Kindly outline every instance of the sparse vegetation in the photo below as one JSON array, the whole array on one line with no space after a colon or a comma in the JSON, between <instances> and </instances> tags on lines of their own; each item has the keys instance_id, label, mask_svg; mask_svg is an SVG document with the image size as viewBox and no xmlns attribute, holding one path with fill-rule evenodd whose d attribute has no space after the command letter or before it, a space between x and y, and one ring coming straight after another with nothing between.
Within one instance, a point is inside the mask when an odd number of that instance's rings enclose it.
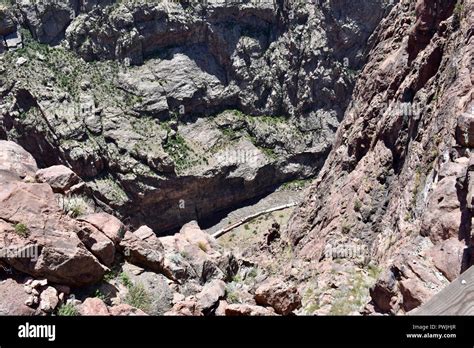
<instances>
[{"instance_id":1,"label":"sparse vegetation","mask_svg":"<svg viewBox=\"0 0 474 348\"><path fill-rule=\"evenodd\" d=\"M341 225L341 232L344 234L348 234L350 231L352 227L349 223L345 222Z\"/></svg>"},{"instance_id":2,"label":"sparse vegetation","mask_svg":"<svg viewBox=\"0 0 474 348\"><path fill-rule=\"evenodd\" d=\"M369 264L367 267L367 271L370 278L377 279L382 272L382 269L376 265L372 264Z\"/></svg>"},{"instance_id":3,"label":"sparse vegetation","mask_svg":"<svg viewBox=\"0 0 474 348\"><path fill-rule=\"evenodd\" d=\"M418 196L422 189L422 172L420 167L417 167L415 173L414 186L412 194L411 202L411 206L413 209L416 205Z\"/></svg>"},{"instance_id":4,"label":"sparse vegetation","mask_svg":"<svg viewBox=\"0 0 474 348\"><path fill-rule=\"evenodd\" d=\"M253 266L249 272L248 271L247 277L251 278L253 279L257 277L258 273L257 269L254 267Z\"/></svg>"},{"instance_id":5,"label":"sparse vegetation","mask_svg":"<svg viewBox=\"0 0 474 348\"><path fill-rule=\"evenodd\" d=\"M240 299L237 293L235 292L228 292L226 299L229 304L240 303Z\"/></svg>"},{"instance_id":6,"label":"sparse vegetation","mask_svg":"<svg viewBox=\"0 0 474 348\"><path fill-rule=\"evenodd\" d=\"M304 310L305 314L309 315L313 315L319 308L320 310L320 305L318 296L320 295L318 291L315 291L312 287L308 287L305 292L304 292L302 301L304 306Z\"/></svg>"},{"instance_id":7,"label":"sparse vegetation","mask_svg":"<svg viewBox=\"0 0 474 348\"><path fill-rule=\"evenodd\" d=\"M358 199L356 199L354 203L354 211L359 212L360 212L361 208L362 208L362 204L360 200Z\"/></svg>"},{"instance_id":8,"label":"sparse vegetation","mask_svg":"<svg viewBox=\"0 0 474 348\"><path fill-rule=\"evenodd\" d=\"M456 4L453 12L455 16L459 17L457 18L462 18L462 16L464 12L464 7L463 0L458 0L458 2Z\"/></svg>"},{"instance_id":9,"label":"sparse vegetation","mask_svg":"<svg viewBox=\"0 0 474 348\"><path fill-rule=\"evenodd\" d=\"M354 276L346 287L340 291L334 301L329 314L332 315L348 315L353 312L358 310L365 304L366 298L368 294L368 290L371 284L366 281L361 273L354 274Z\"/></svg>"},{"instance_id":10,"label":"sparse vegetation","mask_svg":"<svg viewBox=\"0 0 474 348\"><path fill-rule=\"evenodd\" d=\"M295 180L289 181L283 184L281 187L282 190L300 190L307 186L311 181L311 179L297 179Z\"/></svg>"},{"instance_id":11,"label":"sparse vegetation","mask_svg":"<svg viewBox=\"0 0 474 348\"><path fill-rule=\"evenodd\" d=\"M123 272L119 274L119 278L122 284L128 288L132 286L133 284L128 275L124 272Z\"/></svg>"},{"instance_id":12,"label":"sparse vegetation","mask_svg":"<svg viewBox=\"0 0 474 348\"><path fill-rule=\"evenodd\" d=\"M18 223L14 226L15 232L15 233L22 237L27 238L29 234L29 230L27 226L23 223Z\"/></svg>"},{"instance_id":13,"label":"sparse vegetation","mask_svg":"<svg viewBox=\"0 0 474 348\"><path fill-rule=\"evenodd\" d=\"M139 283L139 284L132 285L128 287L128 292L125 297L124 302L132 306L140 309L145 312L149 312L151 304L151 300L150 296L145 289L143 285Z\"/></svg>"},{"instance_id":14,"label":"sparse vegetation","mask_svg":"<svg viewBox=\"0 0 474 348\"><path fill-rule=\"evenodd\" d=\"M74 218L78 217L87 213L92 212L93 209L90 207L94 204L92 202L89 198L82 196L73 196L69 197L65 196L60 199L60 204L64 213Z\"/></svg>"},{"instance_id":15,"label":"sparse vegetation","mask_svg":"<svg viewBox=\"0 0 474 348\"><path fill-rule=\"evenodd\" d=\"M70 303L66 303L66 304L61 305L57 311L57 315L60 316L79 316L80 314L78 310L74 304Z\"/></svg>"},{"instance_id":16,"label":"sparse vegetation","mask_svg":"<svg viewBox=\"0 0 474 348\"><path fill-rule=\"evenodd\" d=\"M163 144L163 149L170 155L173 160L178 171L186 169L198 163L192 158L193 152L189 146L184 138L178 133L174 134L168 132L168 136Z\"/></svg>"},{"instance_id":17,"label":"sparse vegetation","mask_svg":"<svg viewBox=\"0 0 474 348\"><path fill-rule=\"evenodd\" d=\"M105 302L107 302L108 298L105 294L100 291L102 290L97 289L94 293L94 297L98 298Z\"/></svg>"}]
</instances>

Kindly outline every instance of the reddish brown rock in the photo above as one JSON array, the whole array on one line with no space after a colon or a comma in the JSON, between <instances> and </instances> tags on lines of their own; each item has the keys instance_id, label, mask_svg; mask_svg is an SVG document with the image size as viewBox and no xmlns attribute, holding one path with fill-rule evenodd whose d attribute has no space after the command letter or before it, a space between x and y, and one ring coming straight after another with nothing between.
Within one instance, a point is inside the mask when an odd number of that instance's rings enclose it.
<instances>
[{"instance_id":1,"label":"reddish brown rock","mask_svg":"<svg viewBox=\"0 0 474 348\"><path fill-rule=\"evenodd\" d=\"M134 307L127 304L120 304L118 305L107 308L111 316L147 316L148 314L139 309Z\"/></svg>"},{"instance_id":2,"label":"reddish brown rock","mask_svg":"<svg viewBox=\"0 0 474 348\"><path fill-rule=\"evenodd\" d=\"M337 132L331 152L317 178L307 191L307 195L290 220L283 237L291 241L295 259L306 258L318 266L321 244L345 244L357 240L370 247L370 258L383 269L390 269L394 260L400 260L395 277L394 287L378 284L373 295L384 312L406 311L421 303L445 286L445 281L426 253L433 245L454 238L466 240L471 217L464 204L465 184L455 171L463 172L463 166L452 166L437 176L441 165L466 155L469 150L456 142L455 134L459 116L470 112L473 87L471 69L474 50L471 37L473 6L459 6L453 16L454 0L417 0L415 21L413 14L413 2L401 0L373 33L375 44L354 88L352 101ZM318 273L318 278L338 279L338 274L335 267ZM362 268L354 258L345 258L343 262ZM340 287L329 291L335 296L342 295ZM469 134L469 121L464 128L464 133ZM422 265L417 268L412 261Z\"/></svg>"},{"instance_id":3,"label":"reddish brown rock","mask_svg":"<svg viewBox=\"0 0 474 348\"><path fill-rule=\"evenodd\" d=\"M0 185L0 234L4 238L0 238L0 247L18 250L29 248L38 257L10 257L2 260L20 271L38 278L46 278L51 281L63 284L77 286L86 285L99 281L104 273L104 268L99 262L87 249L76 234L77 228L75 221L63 215L58 206L51 188L46 184L37 184L14 181Z\"/></svg>"},{"instance_id":4,"label":"reddish brown rock","mask_svg":"<svg viewBox=\"0 0 474 348\"><path fill-rule=\"evenodd\" d=\"M28 176L33 177L38 169L36 162L31 154L26 151L20 146L15 143L8 141L0 140L0 175L9 175L13 179L22 179Z\"/></svg>"},{"instance_id":5,"label":"reddish brown rock","mask_svg":"<svg viewBox=\"0 0 474 348\"><path fill-rule=\"evenodd\" d=\"M102 316L106 316L110 315L109 311L106 305L101 299L97 298L88 298L79 306L79 310L80 314L85 316L89 315Z\"/></svg>"},{"instance_id":6,"label":"reddish brown rock","mask_svg":"<svg viewBox=\"0 0 474 348\"><path fill-rule=\"evenodd\" d=\"M163 272L170 278L180 282L191 279L198 279L202 284L212 279L229 279L234 275L238 268L237 262L233 254L226 252L216 243L214 238L200 229L196 222L190 222L182 227L179 233L172 236L163 237L159 238L164 248L164 267Z\"/></svg>"},{"instance_id":7,"label":"reddish brown rock","mask_svg":"<svg viewBox=\"0 0 474 348\"><path fill-rule=\"evenodd\" d=\"M24 304L30 296L25 292L23 288L24 286L22 282L12 279L8 279L0 281L0 315L15 315L26 316L35 314L35 310Z\"/></svg>"},{"instance_id":8,"label":"reddish brown rock","mask_svg":"<svg viewBox=\"0 0 474 348\"><path fill-rule=\"evenodd\" d=\"M464 255L466 251L466 246L464 241L460 241L456 238L451 238L436 245L431 249L429 255L433 258L433 263L438 270L450 281L454 280L460 275L462 268L462 263Z\"/></svg>"},{"instance_id":9,"label":"reddish brown rock","mask_svg":"<svg viewBox=\"0 0 474 348\"><path fill-rule=\"evenodd\" d=\"M84 244L91 252L94 255L98 258L101 263L107 266L111 266L114 261L115 255L115 246L113 242L104 234L90 224L86 223L78 223L79 230L78 235L81 240Z\"/></svg>"},{"instance_id":10,"label":"reddish brown rock","mask_svg":"<svg viewBox=\"0 0 474 348\"><path fill-rule=\"evenodd\" d=\"M458 237L461 221L462 213L460 208L460 204L456 187L456 177L450 176L441 180L436 186L430 196L429 203L425 210L422 218L421 231L422 235L429 236L432 241L436 242L454 237Z\"/></svg>"},{"instance_id":11,"label":"reddish brown rock","mask_svg":"<svg viewBox=\"0 0 474 348\"><path fill-rule=\"evenodd\" d=\"M123 224L120 220L113 216L109 214L101 212L103 213L96 213L85 216L80 219L87 222L91 224L103 233L117 245L119 244L125 232L125 228Z\"/></svg>"},{"instance_id":12,"label":"reddish brown rock","mask_svg":"<svg viewBox=\"0 0 474 348\"><path fill-rule=\"evenodd\" d=\"M60 193L64 193L70 189L73 186L80 183L81 179L70 169L62 165L58 165L38 170L35 175L36 180L41 183L48 183L52 188L54 192Z\"/></svg>"},{"instance_id":13,"label":"reddish brown rock","mask_svg":"<svg viewBox=\"0 0 474 348\"><path fill-rule=\"evenodd\" d=\"M301 308L301 298L296 287L286 283L279 279L273 279L259 286L255 292L255 301L260 305L267 306L271 306L277 314L287 315L291 313L296 309Z\"/></svg>"},{"instance_id":14,"label":"reddish brown rock","mask_svg":"<svg viewBox=\"0 0 474 348\"><path fill-rule=\"evenodd\" d=\"M156 272L161 272L163 269L164 260L163 253L164 251L163 246L158 238L150 228L143 226L133 233L127 231L123 239L119 244L122 249L126 260L133 264L144 267Z\"/></svg>"},{"instance_id":15,"label":"reddish brown rock","mask_svg":"<svg viewBox=\"0 0 474 348\"><path fill-rule=\"evenodd\" d=\"M225 314L228 316L272 316L276 315L273 309L269 309L264 307L252 305L242 304L229 304L225 309Z\"/></svg>"},{"instance_id":16,"label":"reddish brown rock","mask_svg":"<svg viewBox=\"0 0 474 348\"><path fill-rule=\"evenodd\" d=\"M408 312L426 302L430 298L435 294L428 290L423 285L419 279L406 279L399 282L400 287L400 291L403 297L403 309Z\"/></svg>"},{"instance_id":17,"label":"reddish brown rock","mask_svg":"<svg viewBox=\"0 0 474 348\"><path fill-rule=\"evenodd\" d=\"M204 286L202 291L198 294L196 296L199 305L205 313L218 305L219 300L225 296L226 288L225 283L221 280L216 279L211 281Z\"/></svg>"},{"instance_id":18,"label":"reddish brown rock","mask_svg":"<svg viewBox=\"0 0 474 348\"><path fill-rule=\"evenodd\" d=\"M198 302L194 299L185 299L187 300L180 301L175 304L170 311L167 312L163 315L172 316L203 316L202 308L199 306Z\"/></svg>"},{"instance_id":19,"label":"reddish brown rock","mask_svg":"<svg viewBox=\"0 0 474 348\"><path fill-rule=\"evenodd\" d=\"M394 274L390 270L386 270L379 278L374 285L370 290L370 295L374 304L374 308L376 312L385 313L395 313L399 310L398 301L398 284Z\"/></svg>"}]
</instances>

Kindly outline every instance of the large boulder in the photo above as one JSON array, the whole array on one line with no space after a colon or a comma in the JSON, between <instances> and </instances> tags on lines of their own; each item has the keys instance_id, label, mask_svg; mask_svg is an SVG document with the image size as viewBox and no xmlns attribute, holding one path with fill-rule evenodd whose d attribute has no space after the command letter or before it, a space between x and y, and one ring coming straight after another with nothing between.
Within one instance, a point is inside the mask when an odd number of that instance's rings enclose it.
<instances>
[{"instance_id":1,"label":"large boulder","mask_svg":"<svg viewBox=\"0 0 474 348\"><path fill-rule=\"evenodd\" d=\"M226 291L226 287L225 283L221 280L215 279L204 285L202 291L196 295L197 300L199 305L202 309L204 313L206 313L215 308L219 305L219 301L225 296Z\"/></svg>"},{"instance_id":2,"label":"large boulder","mask_svg":"<svg viewBox=\"0 0 474 348\"><path fill-rule=\"evenodd\" d=\"M296 287L296 286L291 285L284 282L280 279L273 279L266 282L257 288L255 294L255 300L257 304L265 306L271 306L278 314L287 315L291 313L296 309L301 308L301 297Z\"/></svg>"},{"instance_id":3,"label":"large boulder","mask_svg":"<svg viewBox=\"0 0 474 348\"><path fill-rule=\"evenodd\" d=\"M166 312L165 315L170 316L203 316L202 308L201 308L195 298L188 298L187 299L177 302L170 311Z\"/></svg>"},{"instance_id":4,"label":"large boulder","mask_svg":"<svg viewBox=\"0 0 474 348\"><path fill-rule=\"evenodd\" d=\"M129 232L126 232L124 237L119 246L122 248L126 260L133 264L144 267L155 272L161 272L163 269L163 246L158 238L151 229L146 226L142 226L133 233Z\"/></svg>"},{"instance_id":5,"label":"large boulder","mask_svg":"<svg viewBox=\"0 0 474 348\"><path fill-rule=\"evenodd\" d=\"M72 170L62 165L57 165L37 171L35 177L38 182L44 183L48 183L52 188L54 192L63 193L67 191L73 186L79 183L81 180Z\"/></svg>"},{"instance_id":6,"label":"large boulder","mask_svg":"<svg viewBox=\"0 0 474 348\"><path fill-rule=\"evenodd\" d=\"M107 266L111 266L114 261L115 257L115 246L113 242L104 234L93 226L85 222L81 223L79 221L78 226L78 235L80 239L93 255L97 257L101 263Z\"/></svg>"},{"instance_id":7,"label":"large boulder","mask_svg":"<svg viewBox=\"0 0 474 348\"><path fill-rule=\"evenodd\" d=\"M33 177L38 169L36 162L32 155L27 152L20 146L13 142L0 140L0 183L3 177L8 177L10 180L15 178L18 179L22 179L28 176Z\"/></svg>"},{"instance_id":8,"label":"large boulder","mask_svg":"<svg viewBox=\"0 0 474 348\"><path fill-rule=\"evenodd\" d=\"M461 274L464 256L467 252L465 242L461 241L457 238L450 238L450 239L443 241L436 245L431 249L429 254L432 258L435 266L449 281L453 281Z\"/></svg>"},{"instance_id":9,"label":"large boulder","mask_svg":"<svg viewBox=\"0 0 474 348\"><path fill-rule=\"evenodd\" d=\"M405 279L399 282L400 291L403 297L403 302L402 306L406 313L418 307L429 299L434 295L432 291L429 291L419 279L412 278L410 279Z\"/></svg>"},{"instance_id":10,"label":"large boulder","mask_svg":"<svg viewBox=\"0 0 474 348\"><path fill-rule=\"evenodd\" d=\"M103 277L105 269L97 259L86 247L77 236L80 230L76 221L64 215L59 207L51 187L44 183L33 183L29 180L21 180L28 177L32 177L37 170L35 161L29 154L16 144L10 142L0 141L0 148L0 226L0 248L7 249L11 252L0 260L19 271L41 278L45 278L53 282L74 286L86 285L97 282Z\"/></svg>"},{"instance_id":11,"label":"large boulder","mask_svg":"<svg viewBox=\"0 0 474 348\"><path fill-rule=\"evenodd\" d=\"M91 254L80 240L75 232L77 228L74 221L65 216L59 209L50 186L46 184L32 184L14 181L0 185L0 236L0 247L15 250L30 250L34 253L33 257L26 258L22 255L2 259L8 264L20 271L36 277L46 278L51 281L76 286L93 283L101 279L104 273L104 268L96 258Z\"/></svg>"},{"instance_id":12,"label":"large boulder","mask_svg":"<svg viewBox=\"0 0 474 348\"><path fill-rule=\"evenodd\" d=\"M97 316L106 316L110 315L109 311L106 304L101 300L101 299L93 297L95 298L87 298L79 307L79 311L81 315L86 316L90 315Z\"/></svg>"},{"instance_id":13,"label":"large boulder","mask_svg":"<svg viewBox=\"0 0 474 348\"><path fill-rule=\"evenodd\" d=\"M458 144L462 146L469 147L474 147L474 116L466 113L459 116L457 121L456 132L456 139Z\"/></svg>"},{"instance_id":14,"label":"large boulder","mask_svg":"<svg viewBox=\"0 0 474 348\"><path fill-rule=\"evenodd\" d=\"M455 176L448 176L439 181L429 197L429 203L423 213L421 227L421 234L424 236L429 236L434 243L454 237L458 237L459 232L462 219L462 213L460 207L460 202L458 196L457 181Z\"/></svg>"},{"instance_id":15,"label":"large boulder","mask_svg":"<svg viewBox=\"0 0 474 348\"><path fill-rule=\"evenodd\" d=\"M147 312L151 315L161 315L170 310L173 304L173 290L169 287L170 280L161 274L144 270L128 263L124 263L122 270L129 278L134 285L142 286L149 298Z\"/></svg>"},{"instance_id":16,"label":"large boulder","mask_svg":"<svg viewBox=\"0 0 474 348\"><path fill-rule=\"evenodd\" d=\"M120 220L113 216L107 213L101 212L88 215L79 219L79 220L88 222L104 234L117 245L119 244L125 232L125 228L123 224Z\"/></svg>"},{"instance_id":17,"label":"large boulder","mask_svg":"<svg viewBox=\"0 0 474 348\"><path fill-rule=\"evenodd\" d=\"M210 280L215 279L228 280L237 272L238 268L237 262L233 254L224 251L216 242L214 238L200 229L197 223L193 221L183 226L179 233L172 236L163 237L159 238L163 245L164 249L164 267L163 271L168 277L181 283L192 279L204 284Z\"/></svg>"},{"instance_id":18,"label":"large boulder","mask_svg":"<svg viewBox=\"0 0 474 348\"><path fill-rule=\"evenodd\" d=\"M36 311L24 304L28 301L29 295L23 289L24 286L23 283L17 280L9 278L4 280L0 281L0 315L18 315L23 316L30 315L34 315Z\"/></svg>"},{"instance_id":19,"label":"large boulder","mask_svg":"<svg viewBox=\"0 0 474 348\"><path fill-rule=\"evenodd\" d=\"M75 232L77 228L74 221L68 218L60 211L51 188L46 184L32 184L14 181L0 185L0 236L0 247L15 250L24 250L29 248L36 253L35 257L26 258L20 255L3 259L6 263L21 271L36 277L42 277L54 282L77 286L98 282L104 274L104 268L96 258L91 254L80 240Z\"/></svg>"},{"instance_id":20,"label":"large boulder","mask_svg":"<svg viewBox=\"0 0 474 348\"><path fill-rule=\"evenodd\" d=\"M385 270L376 282L370 289L370 295L372 299L374 305L377 312L386 313L392 313L398 311L398 285L395 276L391 270Z\"/></svg>"}]
</instances>

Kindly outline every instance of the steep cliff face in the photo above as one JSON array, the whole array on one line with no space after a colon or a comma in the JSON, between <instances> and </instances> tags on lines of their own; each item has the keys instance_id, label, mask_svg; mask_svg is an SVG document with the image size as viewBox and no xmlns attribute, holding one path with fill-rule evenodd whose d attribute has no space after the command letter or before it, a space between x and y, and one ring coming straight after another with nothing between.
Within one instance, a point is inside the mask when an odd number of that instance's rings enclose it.
<instances>
[{"instance_id":1,"label":"steep cliff face","mask_svg":"<svg viewBox=\"0 0 474 348\"><path fill-rule=\"evenodd\" d=\"M381 23L370 40L374 45L368 61L358 79L349 108L339 129L331 152L315 183L311 187L304 202L290 221L286 236L295 248L297 257L310 260L313 267L321 271L320 277L328 285L338 280L339 293L352 285L354 277L359 274L366 276L375 268L380 277L370 291L371 304L365 308L367 312L397 313L410 311L424 302L471 265L472 171L472 127L474 123L473 80L472 70L474 45L473 30L474 1L403 1L399 3ZM327 308L337 292L329 287L319 298ZM334 257L343 265L334 272Z\"/></svg>"},{"instance_id":2,"label":"steep cliff face","mask_svg":"<svg viewBox=\"0 0 474 348\"><path fill-rule=\"evenodd\" d=\"M336 130L347 106L358 70L367 58L367 39L391 5L381 0L366 1L357 6L348 1L337 1L312 3L274 2L223 3L211 0L207 4L158 1L84 2L72 1L41 3L20 1L6 13L26 29L15 31L26 47L8 51L3 58L4 70L1 75L0 138L17 141L34 156L41 167L64 163L86 180L95 198L104 208L115 212L136 226L146 222L160 234L175 229L193 219L203 221L220 211L226 211L248 200L270 192L278 185L289 180L309 178L316 175L330 150Z\"/></svg>"}]
</instances>

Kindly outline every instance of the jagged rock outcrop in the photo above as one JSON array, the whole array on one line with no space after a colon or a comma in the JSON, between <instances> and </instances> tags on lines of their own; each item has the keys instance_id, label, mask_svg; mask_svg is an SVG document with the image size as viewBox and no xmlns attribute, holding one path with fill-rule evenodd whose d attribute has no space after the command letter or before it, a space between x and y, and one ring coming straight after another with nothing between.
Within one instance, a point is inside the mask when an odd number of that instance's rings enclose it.
<instances>
[{"instance_id":1,"label":"jagged rock outcrop","mask_svg":"<svg viewBox=\"0 0 474 348\"><path fill-rule=\"evenodd\" d=\"M104 273L104 268L82 243L75 232L79 230L72 219L65 217L59 206L51 188L48 184L34 183L32 176L27 176L28 170L31 174L36 166L32 157L16 144L0 140L0 166L3 170L12 168L14 171L1 172L0 199L0 248L4 251L10 250L14 255L0 258L3 262L22 272L38 277L44 277L50 280L64 284L81 285L95 282L101 279Z\"/></svg>"},{"instance_id":2,"label":"jagged rock outcrop","mask_svg":"<svg viewBox=\"0 0 474 348\"><path fill-rule=\"evenodd\" d=\"M309 191L307 198L294 216L285 235L295 247L299 258L320 258L319 270L326 261L324 250L329 245L344 245L377 261L380 268L386 270L371 291L373 310L384 313L408 312L431 297L471 264L471 211L469 207L470 167L469 121L472 116L472 58L474 47L472 32L474 5L473 1L428 1L420 0L415 3L402 0L382 22L371 38L375 45L355 87L351 104L338 131L333 149L320 175ZM346 283L353 272L367 267L367 263L359 263L355 258L347 257L343 262L351 266L346 275Z\"/></svg>"}]
</instances>

